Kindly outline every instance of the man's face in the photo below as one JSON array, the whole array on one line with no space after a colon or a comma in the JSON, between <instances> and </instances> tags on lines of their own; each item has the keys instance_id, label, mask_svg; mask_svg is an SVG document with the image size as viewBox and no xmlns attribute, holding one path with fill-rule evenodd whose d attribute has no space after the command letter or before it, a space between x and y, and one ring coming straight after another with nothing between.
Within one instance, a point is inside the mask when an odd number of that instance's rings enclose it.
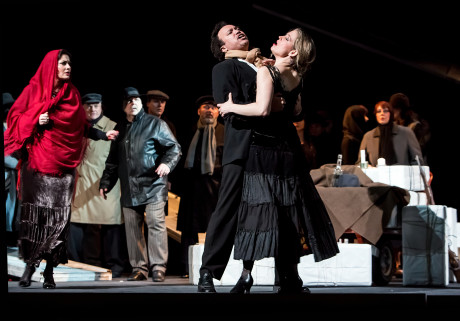
<instances>
[{"instance_id":1,"label":"man's face","mask_svg":"<svg viewBox=\"0 0 460 321\"><path fill-rule=\"evenodd\" d=\"M124 110L127 116L136 116L140 111L143 107L142 106L142 102L140 98L138 97L130 97L129 99L128 97L128 102Z\"/></svg>"},{"instance_id":2,"label":"man's face","mask_svg":"<svg viewBox=\"0 0 460 321\"><path fill-rule=\"evenodd\" d=\"M165 99L154 97L156 98L150 98L147 103L148 111L149 114L154 115L161 118L161 117L164 112L166 104L166 100Z\"/></svg>"},{"instance_id":3,"label":"man's face","mask_svg":"<svg viewBox=\"0 0 460 321\"><path fill-rule=\"evenodd\" d=\"M249 47L249 41L245 33L237 27L233 25L226 25L220 29L217 36L225 44L221 48L222 52L226 52L229 50L243 50L247 51Z\"/></svg>"},{"instance_id":4,"label":"man's face","mask_svg":"<svg viewBox=\"0 0 460 321\"><path fill-rule=\"evenodd\" d=\"M199 117L200 115L200 120L202 124L210 124L214 123L214 121L219 115L219 111L216 105L214 105L210 103L204 103L199 107L198 112Z\"/></svg>"},{"instance_id":5,"label":"man's face","mask_svg":"<svg viewBox=\"0 0 460 321\"><path fill-rule=\"evenodd\" d=\"M87 119L90 121L96 119L101 115L102 111L102 106L101 102L97 102L99 103L87 103L83 104L83 106L86 112Z\"/></svg>"}]
</instances>

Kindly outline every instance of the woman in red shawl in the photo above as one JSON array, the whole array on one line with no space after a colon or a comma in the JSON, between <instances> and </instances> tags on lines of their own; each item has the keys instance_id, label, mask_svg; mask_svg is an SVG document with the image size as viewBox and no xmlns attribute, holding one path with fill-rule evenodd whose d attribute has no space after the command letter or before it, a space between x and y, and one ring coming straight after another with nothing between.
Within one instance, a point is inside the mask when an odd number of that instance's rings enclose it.
<instances>
[{"instance_id":1,"label":"woman in red shawl","mask_svg":"<svg viewBox=\"0 0 460 321\"><path fill-rule=\"evenodd\" d=\"M20 255L27 265L18 285L25 287L30 286L31 278L43 258L47 261L45 267L43 288L55 288L52 268L61 263L67 263L66 241L70 219L70 206L74 188L75 169L80 162L85 151L87 137L95 139L113 139L117 131L104 133L92 128L86 118L79 92L70 81L71 71L70 54L64 50L54 50L46 54L37 71L11 108L7 120L8 127L4 134L5 156L12 155L20 160L20 179L21 217L19 239L18 243Z\"/></svg>"}]
</instances>

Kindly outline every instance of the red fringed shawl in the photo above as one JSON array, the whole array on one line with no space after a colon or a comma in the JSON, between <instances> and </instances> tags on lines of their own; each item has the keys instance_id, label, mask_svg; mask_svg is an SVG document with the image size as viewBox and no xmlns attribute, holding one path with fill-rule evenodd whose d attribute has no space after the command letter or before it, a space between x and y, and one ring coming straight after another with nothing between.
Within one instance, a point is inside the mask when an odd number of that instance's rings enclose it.
<instances>
[{"instance_id":1,"label":"red fringed shawl","mask_svg":"<svg viewBox=\"0 0 460 321\"><path fill-rule=\"evenodd\" d=\"M49 51L42 61L37 71L9 111L7 119L7 129L4 134L4 152L5 156L21 149L26 144L29 155L30 166L37 171L47 174L58 175L76 167L80 162L83 156L86 144L85 134L89 125L82 106L79 92L70 81L65 83L56 96L52 98L53 88L57 74L57 67L59 50ZM39 115L48 111L50 119L49 126L44 126L44 131L38 124Z\"/></svg>"}]
</instances>

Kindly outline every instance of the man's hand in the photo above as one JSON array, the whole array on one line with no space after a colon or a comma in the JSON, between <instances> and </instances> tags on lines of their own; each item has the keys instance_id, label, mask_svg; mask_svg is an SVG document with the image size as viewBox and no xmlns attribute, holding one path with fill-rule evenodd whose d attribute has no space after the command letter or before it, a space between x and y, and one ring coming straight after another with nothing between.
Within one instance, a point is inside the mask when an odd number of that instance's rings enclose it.
<instances>
[{"instance_id":1,"label":"man's hand","mask_svg":"<svg viewBox=\"0 0 460 321\"><path fill-rule=\"evenodd\" d=\"M107 194L106 196L107 192L107 188L103 189L101 187L100 191L100 195L106 200L107 198Z\"/></svg>"},{"instance_id":2,"label":"man's hand","mask_svg":"<svg viewBox=\"0 0 460 321\"><path fill-rule=\"evenodd\" d=\"M169 174L170 173L170 169L167 165L162 163L162 164L159 165L155 172L160 176L158 177L162 177Z\"/></svg>"}]
</instances>

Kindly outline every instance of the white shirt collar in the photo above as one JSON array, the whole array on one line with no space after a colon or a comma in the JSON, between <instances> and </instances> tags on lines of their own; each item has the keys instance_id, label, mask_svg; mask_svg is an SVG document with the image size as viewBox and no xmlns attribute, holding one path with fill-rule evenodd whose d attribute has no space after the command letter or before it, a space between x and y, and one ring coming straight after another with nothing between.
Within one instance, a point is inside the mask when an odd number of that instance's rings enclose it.
<instances>
[{"instance_id":1,"label":"white shirt collar","mask_svg":"<svg viewBox=\"0 0 460 321\"><path fill-rule=\"evenodd\" d=\"M253 64L252 64L245 60L240 58L237 58L238 60L245 63L257 72L258 70L258 68Z\"/></svg>"}]
</instances>

